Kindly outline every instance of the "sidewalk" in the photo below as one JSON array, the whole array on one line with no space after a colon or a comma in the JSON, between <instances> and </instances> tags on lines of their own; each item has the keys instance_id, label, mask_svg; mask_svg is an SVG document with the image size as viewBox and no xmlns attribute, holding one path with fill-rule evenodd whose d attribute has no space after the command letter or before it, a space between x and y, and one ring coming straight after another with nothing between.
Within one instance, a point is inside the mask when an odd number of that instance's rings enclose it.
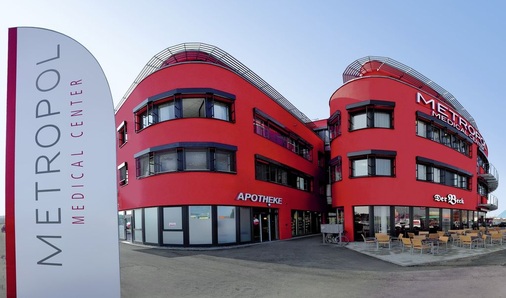
<instances>
[{"instance_id":1,"label":"sidewalk","mask_svg":"<svg viewBox=\"0 0 506 298\"><path fill-rule=\"evenodd\" d=\"M433 254L424 251L422 255L421 253L416 251L411 254L409 250L402 251L402 245L399 243L392 243L391 248L385 247L380 247L377 251L376 245L362 242L352 242L345 247L347 248L372 257L401 266L411 266L428 265L434 263L443 263L447 261L483 255L503 250L506 250L506 245L487 245L485 248L481 247L471 249L448 244L447 252L443 246L439 248L439 253Z\"/></svg>"}]
</instances>

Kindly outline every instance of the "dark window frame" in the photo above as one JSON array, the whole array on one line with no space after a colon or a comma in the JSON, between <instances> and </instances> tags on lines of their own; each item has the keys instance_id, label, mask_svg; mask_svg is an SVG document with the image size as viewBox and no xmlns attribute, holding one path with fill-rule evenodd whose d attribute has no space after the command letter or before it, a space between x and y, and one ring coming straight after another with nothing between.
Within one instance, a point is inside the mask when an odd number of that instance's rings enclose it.
<instances>
[{"instance_id":1,"label":"dark window frame","mask_svg":"<svg viewBox=\"0 0 506 298\"><path fill-rule=\"evenodd\" d=\"M118 177L119 185L122 186L127 185L128 183L128 166L127 162L123 162L125 163L120 164L117 169L118 169Z\"/></svg>"},{"instance_id":2,"label":"dark window frame","mask_svg":"<svg viewBox=\"0 0 506 298\"><path fill-rule=\"evenodd\" d=\"M235 95L230 94L222 91L210 88L184 88L171 90L149 97L136 107L133 110L135 122L135 131L138 132L154 124L177 119L188 118L203 118L219 120L232 123L235 123ZM184 99L199 98L203 99L203 116L193 117L185 117L183 108ZM168 119L160 120L158 116L160 106L168 103L173 101L174 117ZM227 119L216 118L214 109L216 101L222 103L227 107L228 111Z\"/></svg>"},{"instance_id":3,"label":"dark window frame","mask_svg":"<svg viewBox=\"0 0 506 298\"><path fill-rule=\"evenodd\" d=\"M254 133L263 137L283 147L309 161L313 161L313 146L305 140L268 115L256 108L253 111L253 125Z\"/></svg>"},{"instance_id":4,"label":"dark window frame","mask_svg":"<svg viewBox=\"0 0 506 298\"><path fill-rule=\"evenodd\" d=\"M299 171L293 168L257 154L255 157L255 179L261 181L273 183L308 192L312 192L314 185L314 177Z\"/></svg>"},{"instance_id":5,"label":"dark window frame","mask_svg":"<svg viewBox=\"0 0 506 298\"><path fill-rule=\"evenodd\" d=\"M433 160L418 156L416 158L417 172L418 170L418 165L425 165L427 174L426 179L427 180L419 179L418 171L416 174L416 180L418 181L434 183L457 188L472 191L472 175L471 173L448 164ZM439 169L439 182L435 181L434 176L435 169Z\"/></svg>"},{"instance_id":6,"label":"dark window frame","mask_svg":"<svg viewBox=\"0 0 506 298\"><path fill-rule=\"evenodd\" d=\"M351 104L346 106L346 110L348 111L348 131L352 132L357 130L373 128L394 129L394 116L395 102L378 100L368 100L362 102ZM389 116L389 123L388 127L382 126L377 126L375 122L376 114L381 112L382 113L387 113ZM354 119L360 115L364 115L366 119L365 127L355 127L353 119Z\"/></svg>"},{"instance_id":7,"label":"dark window frame","mask_svg":"<svg viewBox=\"0 0 506 298\"><path fill-rule=\"evenodd\" d=\"M218 143L182 142L184 143L175 143L149 148L135 154L134 157L136 161L136 178L138 179L160 174L179 172L211 172L236 174L237 172L236 155L237 147L235 146ZM188 169L186 162L187 162L187 152L192 150L196 150L206 152L206 169ZM169 171L162 171L159 159L159 156L168 153L174 153L175 151L177 158L177 169ZM229 154L229 170L218 169L216 155L217 152L221 154ZM147 158L148 160L149 173L143 175L141 165L142 160Z\"/></svg>"},{"instance_id":8,"label":"dark window frame","mask_svg":"<svg viewBox=\"0 0 506 298\"><path fill-rule=\"evenodd\" d=\"M122 121L120 125L117 128L118 147L120 147L120 148L126 144L128 140L127 122L126 121Z\"/></svg>"},{"instance_id":9,"label":"dark window frame","mask_svg":"<svg viewBox=\"0 0 506 298\"><path fill-rule=\"evenodd\" d=\"M396 177L396 151L382 150L367 150L361 151L348 153L349 165L349 177L352 178L375 177ZM353 174L355 169L354 166L354 161L365 160L367 161L367 175L361 175L357 176ZM390 161L390 174L387 175L383 174L377 174L378 170L377 161L378 159Z\"/></svg>"}]
</instances>

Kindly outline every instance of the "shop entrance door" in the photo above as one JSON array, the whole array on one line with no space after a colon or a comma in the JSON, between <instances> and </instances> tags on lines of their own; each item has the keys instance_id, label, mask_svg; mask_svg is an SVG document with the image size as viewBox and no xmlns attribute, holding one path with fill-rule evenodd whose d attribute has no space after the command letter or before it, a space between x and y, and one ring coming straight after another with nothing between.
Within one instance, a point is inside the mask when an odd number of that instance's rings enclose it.
<instances>
[{"instance_id":1,"label":"shop entrance door","mask_svg":"<svg viewBox=\"0 0 506 298\"><path fill-rule=\"evenodd\" d=\"M276 209L266 208L253 208L253 242L263 242L270 241L278 239L278 217Z\"/></svg>"}]
</instances>

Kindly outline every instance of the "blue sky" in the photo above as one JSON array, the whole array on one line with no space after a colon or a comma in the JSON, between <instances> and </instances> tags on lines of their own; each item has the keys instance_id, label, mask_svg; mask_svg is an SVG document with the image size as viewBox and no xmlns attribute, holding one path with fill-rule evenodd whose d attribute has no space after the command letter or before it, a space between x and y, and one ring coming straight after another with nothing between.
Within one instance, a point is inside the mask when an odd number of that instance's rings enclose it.
<instances>
[{"instance_id":1,"label":"blue sky","mask_svg":"<svg viewBox=\"0 0 506 298\"><path fill-rule=\"evenodd\" d=\"M5 110L7 59L7 33L9 27L30 26L51 29L72 37L86 47L100 63L108 79L114 101L118 102L149 59L165 48L185 42L203 42L219 47L240 61L271 85L311 119L323 119L329 116L328 101L332 93L342 85L342 73L350 63L365 56L387 56L413 68L452 93L474 118L489 147L489 160L502 174L506 173L506 155L501 154L506 146L502 111L506 111L506 105L502 91L506 61L503 57L506 52L506 19L503 14L506 8L506 2L497 1L378 1L173 1L89 0L85 1L31 0L18 0L0 4L0 122L5 124ZM497 214L506 209L506 182L502 181L494 193L499 199L499 209L489 214ZM4 173L5 130L0 130L0 171ZM4 214L4 179L0 179L0 214Z\"/></svg>"}]
</instances>

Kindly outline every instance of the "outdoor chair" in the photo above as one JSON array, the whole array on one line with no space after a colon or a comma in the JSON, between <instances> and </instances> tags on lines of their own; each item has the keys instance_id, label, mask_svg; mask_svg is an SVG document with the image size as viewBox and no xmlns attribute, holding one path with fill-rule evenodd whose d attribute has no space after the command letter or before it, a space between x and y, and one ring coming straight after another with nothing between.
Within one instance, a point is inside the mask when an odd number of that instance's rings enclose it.
<instances>
[{"instance_id":1,"label":"outdoor chair","mask_svg":"<svg viewBox=\"0 0 506 298\"><path fill-rule=\"evenodd\" d=\"M402 238L404 237L403 233L401 233L396 237L391 237L391 241L395 241L400 243Z\"/></svg>"},{"instance_id":2,"label":"outdoor chair","mask_svg":"<svg viewBox=\"0 0 506 298\"><path fill-rule=\"evenodd\" d=\"M493 244L497 243L498 244L502 245L503 243L503 239L501 234L499 233L492 233L490 237L491 237L490 239L490 243Z\"/></svg>"},{"instance_id":3,"label":"outdoor chair","mask_svg":"<svg viewBox=\"0 0 506 298\"><path fill-rule=\"evenodd\" d=\"M412 244L411 239L407 238L401 238L402 247L402 251L403 253L405 248L409 249L410 253L412 253Z\"/></svg>"},{"instance_id":4,"label":"outdoor chair","mask_svg":"<svg viewBox=\"0 0 506 298\"><path fill-rule=\"evenodd\" d=\"M467 246L468 244L470 249L471 249L473 245L473 242L471 236L467 235L460 235L460 237L459 238L462 246Z\"/></svg>"},{"instance_id":5,"label":"outdoor chair","mask_svg":"<svg viewBox=\"0 0 506 298\"><path fill-rule=\"evenodd\" d=\"M362 237L364 241L365 244L366 242L366 246L368 244L375 244L376 242L376 238L372 237L365 237L364 234L361 234Z\"/></svg>"},{"instance_id":6,"label":"outdoor chair","mask_svg":"<svg viewBox=\"0 0 506 298\"><path fill-rule=\"evenodd\" d=\"M431 246L423 243L421 239L414 238L410 241L412 241L412 251L417 250L417 249L420 250L420 254L422 254L424 249L426 249L430 250L431 248Z\"/></svg>"},{"instance_id":7,"label":"outdoor chair","mask_svg":"<svg viewBox=\"0 0 506 298\"><path fill-rule=\"evenodd\" d=\"M451 234L452 245L454 245L461 246L460 235L456 233L455 234Z\"/></svg>"},{"instance_id":8,"label":"outdoor chair","mask_svg":"<svg viewBox=\"0 0 506 298\"><path fill-rule=\"evenodd\" d=\"M487 243L487 241L489 238L486 234L482 234L481 238L483 243L483 247L485 248Z\"/></svg>"},{"instance_id":9,"label":"outdoor chair","mask_svg":"<svg viewBox=\"0 0 506 298\"><path fill-rule=\"evenodd\" d=\"M408 236L410 239L414 237L416 235L414 233L408 232Z\"/></svg>"},{"instance_id":10,"label":"outdoor chair","mask_svg":"<svg viewBox=\"0 0 506 298\"><path fill-rule=\"evenodd\" d=\"M440 243L444 243L445 247L445 251L449 250L448 249L448 247L449 237L447 236L441 236L440 238L439 236L439 241Z\"/></svg>"},{"instance_id":11,"label":"outdoor chair","mask_svg":"<svg viewBox=\"0 0 506 298\"><path fill-rule=\"evenodd\" d=\"M379 247L382 245L388 245L389 250L391 247L391 243L390 236L386 234L378 233L376 235L376 249L379 250Z\"/></svg>"}]
</instances>

